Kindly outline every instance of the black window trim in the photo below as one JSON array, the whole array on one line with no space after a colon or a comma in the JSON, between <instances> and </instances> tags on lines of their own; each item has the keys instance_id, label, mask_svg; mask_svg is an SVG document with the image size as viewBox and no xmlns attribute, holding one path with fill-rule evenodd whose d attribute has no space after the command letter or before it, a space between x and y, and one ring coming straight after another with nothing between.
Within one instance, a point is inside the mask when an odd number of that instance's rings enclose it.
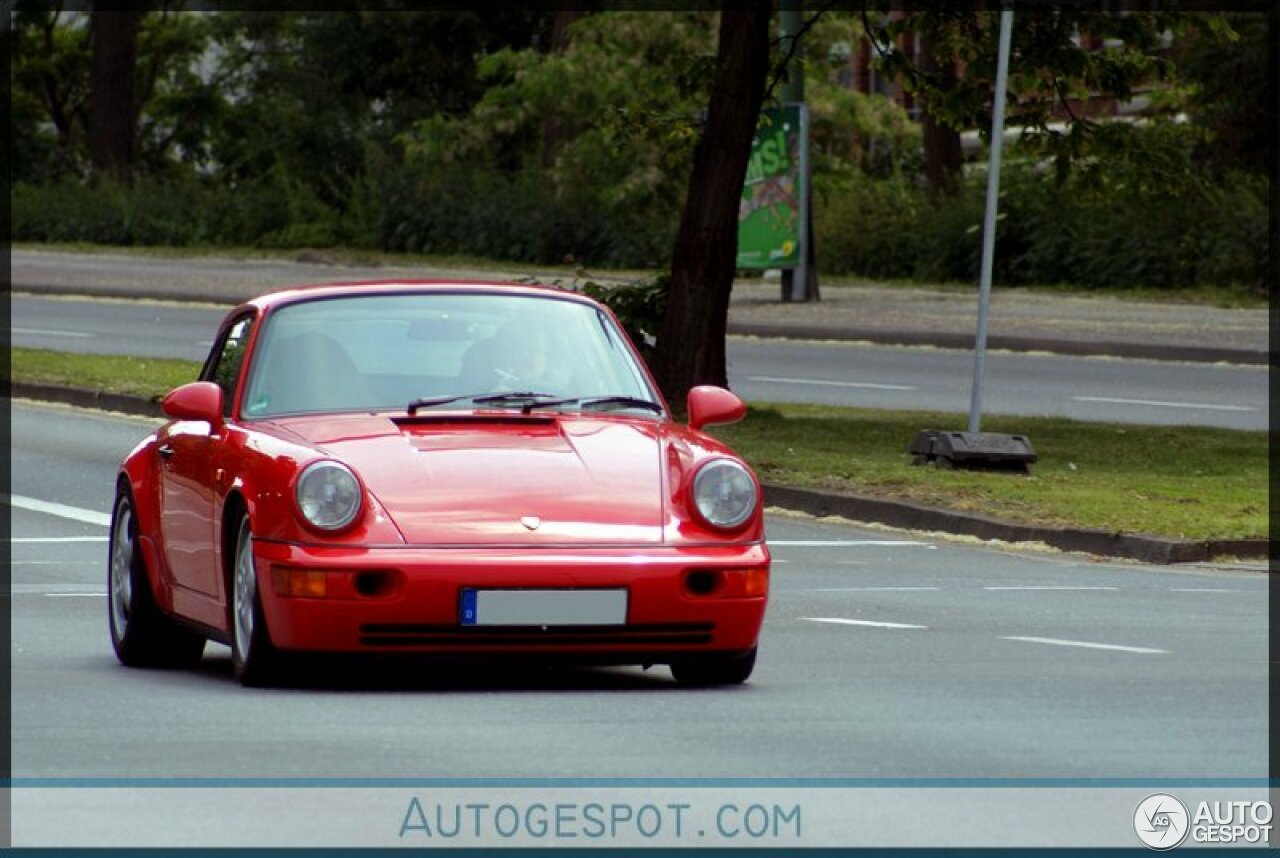
<instances>
[{"instance_id":1,"label":"black window trim","mask_svg":"<svg viewBox=\"0 0 1280 858\"><path fill-rule=\"evenodd\" d=\"M224 326L208 355L202 368L197 380L217 383L215 373L217 364L223 353L227 341L233 329L244 320L250 320L250 331L249 336L251 340L253 326L257 323L259 314L257 309L251 309L230 319ZM230 397L226 397L224 403L224 416L229 416L235 413L235 400L240 392L238 380L237 386ZM243 360L247 356L248 340L246 340L246 350L239 372L243 373Z\"/></svg>"}]
</instances>

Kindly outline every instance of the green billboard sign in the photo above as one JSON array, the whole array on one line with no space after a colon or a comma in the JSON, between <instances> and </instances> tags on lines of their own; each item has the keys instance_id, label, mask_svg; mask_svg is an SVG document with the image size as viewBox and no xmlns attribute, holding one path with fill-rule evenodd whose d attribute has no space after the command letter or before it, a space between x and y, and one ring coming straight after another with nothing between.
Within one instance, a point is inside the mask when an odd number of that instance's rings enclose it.
<instances>
[{"instance_id":1,"label":"green billboard sign","mask_svg":"<svg viewBox=\"0 0 1280 858\"><path fill-rule=\"evenodd\" d=\"M776 108L763 109L753 143L739 208L737 267L743 269L790 268L800 265L802 247L807 173L802 162L807 132L807 118L802 104L791 104Z\"/></svg>"}]
</instances>

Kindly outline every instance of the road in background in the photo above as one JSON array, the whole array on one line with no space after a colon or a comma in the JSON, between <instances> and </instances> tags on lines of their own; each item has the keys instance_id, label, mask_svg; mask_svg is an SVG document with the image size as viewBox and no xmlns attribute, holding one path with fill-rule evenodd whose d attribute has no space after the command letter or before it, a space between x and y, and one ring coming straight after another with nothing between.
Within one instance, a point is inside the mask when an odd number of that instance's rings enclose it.
<instances>
[{"instance_id":1,"label":"road in background","mask_svg":"<svg viewBox=\"0 0 1280 858\"><path fill-rule=\"evenodd\" d=\"M1098 563L1066 555L1015 553L771 514L767 526L776 561L759 667L748 686L694 691L675 686L665 668L493 673L408 666L324 672L285 690L244 690L232 680L227 649L210 645L198 670L142 671L119 667L111 651L106 621L106 535L116 463L155 422L15 402L12 412L12 744L14 777L135 776L516 777L1265 777L1268 739L1266 576L1243 567L1177 569Z\"/></svg>"},{"instance_id":2,"label":"road in background","mask_svg":"<svg viewBox=\"0 0 1280 858\"><path fill-rule=\"evenodd\" d=\"M992 352L988 357L984 409L986 414L1050 415L1120 423L1201 425L1256 430L1268 428L1268 380L1266 367L1181 363ZM827 404L964 413L968 410L972 369L969 353L938 349L734 338L728 341L730 385L749 401ZM203 360L226 307L142 301L52 298L17 295L12 298L12 340L15 345L87 353L122 354Z\"/></svg>"}]
</instances>

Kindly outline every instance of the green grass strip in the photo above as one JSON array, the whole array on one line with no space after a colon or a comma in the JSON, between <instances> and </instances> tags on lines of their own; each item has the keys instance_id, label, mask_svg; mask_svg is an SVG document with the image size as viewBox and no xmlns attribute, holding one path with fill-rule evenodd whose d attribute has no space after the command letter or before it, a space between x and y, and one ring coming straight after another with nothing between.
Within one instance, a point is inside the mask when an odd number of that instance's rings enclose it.
<instances>
[{"instance_id":1,"label":"green grass strip","mask_svg":"<svg viewBox=\"0 0 1280 858\"><path fill-rule=\"evenodd\" d=\"M1265 538L1268 532L1268 434L1202 427L1142 426L1084 422L1057 418L985 417L983 431L1027 435L1040 458L1028 475L952 470L913 465L906 448L920 429L964 430L964 415L797 405L755 405L743 423L712 430L750 461L764 481L904 500L1032 524L1081 527L1191 539Z\"/></svg>"},{"instance_id":2,"label":"green grass strip","mask_svg":"<svg viewBox=\"0 0 1280 858\"><path fill-rule=\"evenodd\" d=\"M13 347L11 351L11 376L14 381L32 382L83 387L112 393L136 395L150 398L163 395L172 389L197 378L201 363L185 360L105 355L80 354L48 350Z\"/></svg>"}]
</instances>

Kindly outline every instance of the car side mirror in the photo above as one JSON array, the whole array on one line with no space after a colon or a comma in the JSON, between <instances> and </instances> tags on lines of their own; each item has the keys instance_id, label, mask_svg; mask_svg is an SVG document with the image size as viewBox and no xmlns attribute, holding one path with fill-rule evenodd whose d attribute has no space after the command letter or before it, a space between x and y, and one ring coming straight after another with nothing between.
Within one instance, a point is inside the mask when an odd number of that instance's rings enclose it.
<instances>
[{"instance_id":1,"label":"car side mirror","mask_svg":"<svg viewBox=\"0 0 1280 858\"><path fill-rule=\"evenodd\" d=\"M726 389L716 386L704 385L694 387L689 391L687 399L687 410L690 426L697 430L709 425L720 425L736 423L746 415L746 406L738 396Z\"/></svg>"},{"instance_id":2,"label":"car side mirror","mask_svg":"<svg viewBox=\"0 0 1280 858\"><path fill-rule=\"evenodd\" d=\"M171 418L179 420L194 420L208 422L214 430L222 425L224 398L222 388L212 382L198 381L178 387L165 396L161 404L163 412Z\"/></svg>"}]
</instances>

